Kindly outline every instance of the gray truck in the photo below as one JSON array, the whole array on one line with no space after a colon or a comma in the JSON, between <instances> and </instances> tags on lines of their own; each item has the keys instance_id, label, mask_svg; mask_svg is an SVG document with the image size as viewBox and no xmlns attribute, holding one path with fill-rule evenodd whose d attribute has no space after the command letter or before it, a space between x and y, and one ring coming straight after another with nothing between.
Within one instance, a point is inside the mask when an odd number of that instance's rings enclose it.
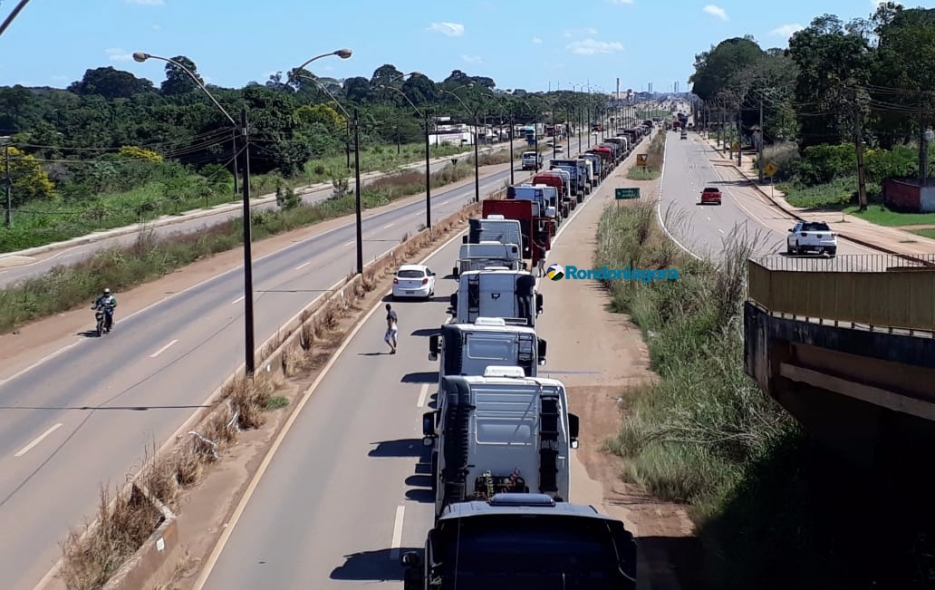
<instances>
[{"instance_id":1,"label":"gray truck","mask_svg":"<svg viewBox=\"0 0 935 590\"><path fill-rule=\"evenodd\" d=\"M428 533L423 558L415 551L404 552L399 558L404 570L404 590L635 590L637 574L637 546L633 536L620 521L601 514L592 506L558 502L544 494L497 494L487 501L475 501L448 506Z\"/></svg>"}]
</instances>

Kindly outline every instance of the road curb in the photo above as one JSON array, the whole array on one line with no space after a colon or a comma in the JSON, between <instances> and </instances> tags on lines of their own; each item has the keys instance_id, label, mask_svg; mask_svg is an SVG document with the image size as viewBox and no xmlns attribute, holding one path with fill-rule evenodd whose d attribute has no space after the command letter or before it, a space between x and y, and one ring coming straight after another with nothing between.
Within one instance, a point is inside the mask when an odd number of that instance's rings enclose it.
<instances>
[{"instance_id":1,"label":"road curb","mask_svg":"<svg viewBox=\"0 0 935 590\"><path fill-rule=\"evenodd\" d=\"M12 252L0 253L0 260L16 257L33 257L48 253L72 248L137 233L146 228L159 228L240 210L243 206L240 202L219 205L210 209L197 209L174 216L169 216L151 221L93 233L63 241ZM400 172L423 166L425 162L414 162L397 167L391 172L374 172L361 174L361 182L372 180ZM251 210L275 202L275 193L251 199ZM327 189L331 183L322 182L299 189L298 194L302 195ZM456 157L473 156L472 151L453 156L430 159L430 165L440 164ZM479 150L479 153L487 153L502 150L503 146L497 146L496 149ZM4 268L15 268L28 265L36 261L19 264L13 264ZM353 186L353 180L349 184Z\"/></svg>"}]
</instances>

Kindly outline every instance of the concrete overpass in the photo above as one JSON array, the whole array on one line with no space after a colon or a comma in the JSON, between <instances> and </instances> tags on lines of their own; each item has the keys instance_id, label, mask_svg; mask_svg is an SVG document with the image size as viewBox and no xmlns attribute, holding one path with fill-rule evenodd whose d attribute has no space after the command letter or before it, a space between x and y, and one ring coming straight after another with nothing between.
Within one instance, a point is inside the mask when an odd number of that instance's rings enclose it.
<instances>
[{"instance_id":1,"label":"concrete overpass","mask_svg":"<svg viewBox=\"0 0 935 590\"><path fill-rule=\"evenodd\" d=\"M803 426L855 465L874 469L885 466L887 472L928 472L935 443L935 259L910 261L894 256L841 256L803 271L792 257L774 256L748 261L749 298L745 305L745 372L756 380L761 390L776 399Z\"/></svg>"}]
</instances>

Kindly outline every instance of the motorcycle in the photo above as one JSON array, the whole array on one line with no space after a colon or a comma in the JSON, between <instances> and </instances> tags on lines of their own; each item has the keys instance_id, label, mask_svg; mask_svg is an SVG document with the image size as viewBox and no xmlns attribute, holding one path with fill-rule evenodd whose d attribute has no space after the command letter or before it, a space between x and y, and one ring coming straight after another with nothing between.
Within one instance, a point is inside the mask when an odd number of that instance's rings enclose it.
<instances>
[{"instance_id":1,"label":"motorcycle","mask_svg":"<svg viewBox=\"0 0 935 590\"><path fill-rule=\"evenodd\" d=\"M112 326L112 314L108 314L105 309L99 308L91 308L95 309L96 325L96 332L98 337L102 336L105 333L109 333Z\"/></svg>"}]
</instances>

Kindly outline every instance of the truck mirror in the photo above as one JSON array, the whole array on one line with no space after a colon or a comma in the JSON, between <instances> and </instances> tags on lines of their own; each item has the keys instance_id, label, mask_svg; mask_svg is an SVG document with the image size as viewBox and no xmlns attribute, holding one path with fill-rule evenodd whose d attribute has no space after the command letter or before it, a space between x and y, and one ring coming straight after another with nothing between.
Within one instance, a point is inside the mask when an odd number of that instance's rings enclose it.
<instances>
[{"instance_id":1,"label":"truck mirror","mask_svg":"<svg viewBox=\"0 0 935 590\"><path fill-rule=\"evenodd\" d=\"M537 354L539 361L539 365L546 365L547 349L547 342L543 339L539 338L537 344L538 349Z\"/></svg>"},{"instance_id":2,"label":"truck mirror","mask_svg":"<svg viewBox=\"0 0 935 590\"><path fill-rule=\"evenodd\" d=\"M577 440L579 436L579 418L577 415L569 413L569 437L570 441L574 444L573 448L577 448Z\"/></svg>"},{"instance_id":3,"label":"truck mirror","mask_svg":"<svg viewBox=\"0 0 935 590\"><path fill-rule=\"evenodd\" d=\"M435 416L436 412L434 411L423 413L422 420L422 428L423 436L427 438L433 438L435 434L435 423L436 419ZM432 446L429 444L425 446Z\"/></svg>"},{"instance_id":4,"label":"truck mirror","mask_svg":"<svg viewBox=\"0 0 935 590\"><path fill-rule=\"evenodd\" d=\"M430 447L434 446L434 437L423 437L422 442L424 447L430 448ZM573 447L576 448L578 447Z\"/></svg>"},{"instance_id":5,"label":"truck mirror","mask_svg":"<svg viewBox=\"0 0 935 590\"><path fill-rule=\"evenodd\" d=\"M543 312L543 296L541 293L537 293L536 296L536 311L537 315L542 314Z\"/></svg>"},{"instance_id":6,"label":"truck mirror","mask_svg":"<svg viewBox=\"0 0 935 590\"><path fill-rule=\"evenodd\" d=\"M462 244L467 244L468 242L468 236L466 235L464 236L462 236Z\"/></svg>"},{"instance_id":7,"label":"truck mirror","mask_svg":"<svg viewBox=\"0 0 935 590\"><path fill-rule=\"evenodd\" d=\"M452 293L450 297L450 307L456 314L458 299L458 293Z\"/></svg>"},{"instance_id":8,"label":"truck mirror","mask_svg":"<svg viewBox=\"0 0 935 590\"><path fill-rule=\"evenodd\" d=\"M417 552L410 551L402 554L400 558L400 562L402 566L409 568L415 568L419 567L421 561Z\"/></svg>"},{"instance_id":9,"label":"truck mirror","mask_svg":"<svg viewBox=\"0 0 935 590\"><path fill-rule=\"evenodd\" d=\"M439 335L431 335L429 339L430 356L429 360L437 360L437 356L439 353ZM432 358L433 355L436 358Z\"/></svg>"},{"instance_id":10,"label":"truck mirror","mask_svg":"<svg viewBox=\"0 0 935 590\"><path fill-rule=\"evenodd\" d=\"M460 277L459 276L459 268L456 266L452 268L452 275L456 278Z\"/></svg>"}]
</instances>

